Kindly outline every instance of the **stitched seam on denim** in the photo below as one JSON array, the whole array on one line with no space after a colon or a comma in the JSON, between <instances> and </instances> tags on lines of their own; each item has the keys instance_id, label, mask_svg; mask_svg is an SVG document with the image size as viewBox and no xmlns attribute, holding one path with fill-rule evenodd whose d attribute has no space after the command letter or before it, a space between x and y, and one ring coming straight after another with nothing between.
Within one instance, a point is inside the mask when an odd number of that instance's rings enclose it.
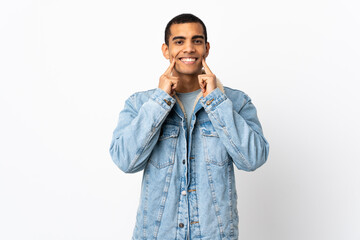
<instances>
[{"instance_id":1,"label":"stitched seam on denim","mask_svg":"<svg viewBox=\"0 0 360 240\"><path fill-rule=\"evenodd\" d=\"M207 155L208 162L209 162L213 164L218 166L222 166L228 162L229 161L228 154L225 159L221 159L221 161L219 162L216 161L216 157L214 157L215 159L214 161L213 157L210 157L209 150L208 152L209 146L208 148L209 144L207 144L207 138L212 137L214 136L204 136L203 134L204 142L205 140L205 144L204 148L206 148L207 152L206 151Z\"/></svg>"},{"instance_id":2,"label":"stitched seam on denim","mask_svg":"<svg viewBox=\"0 0 360 240\"><path fill-rule=\"evenodd\" d=\"M219 230L220 230L220 235L222 239L224 236L224 230L222 224L222 222L220 214L219 207L217 203L216 198L215 191L212 178L211 171L210 163L207 163L206 166L207 166L208 180L210 186L212 197L213 202L215 209L215 214L217 218Z\"/></svg>"},{"instance_id":3,"label":"stitched seam on denim","mask_svg":"<svg viewBox=\"0 0 360 240\"><path fill-rule=\"evenodd\" d=\"M194 173L195 177L194 177L196 180L195 179L195 184L194 184L196 188L192 190L195 192L193 193L195 196L196 206L196 210L195 215L197 220L199 220L198 199L198 195L196 189L197 187L197 175L195 170ZM197 229L198 233L197 237L201 239L201 233L200 224L198 224L194 227ZM196 165L195 161L194 160L194 165ZM196 222L199 223L199 221Z\"/></svg>"},{"instance_id":4,"label":"stitched seam on denim","mask_svg":"<svg viewBox=\"0 0 360 240\"><path fill-rule=\"evenodd\" d=\"M230 215L230 237L232 237L234 236L233 221L233 217L232 210L233 212L232 205L232 174L231 170L232 162L230 166L230 164L226 167L228 167L228 176L229 192L229 199Z\"/></svg>"},{"instance_id":5,"label":"stitched seam on denim","mask_svg":"<svg viewBox=\"0 0 360 240\"><path fill-rule=\"evenodd\" d=\"M140 149L140 153L134 157L134 158L131 162L128 168L129 169L133 168L133 167L138 159L142 154L144 150L145 150L155 133L156 133L157 127L159 124L159 123L155 125L155 126L156 127L152 126L152 130L149 134L145 143ZM159 120L165 118L165 117L168 113L169 112L165 112L164 114L159 116L156 120L155 123L160 122Z\"/></svg>"},{"instance_id":6,"label":"stitched seam on denim","mask_svg":"<svg viewBox=\"0 0 360 240\"><path fill-rule=\"evenodd\" d=\"M210 114L214 117L212 118L216 119L219 124L222 128L226 136L228 137L229 141L238 154L244 161L245 164L247 168L249 168L251 167L249 163L245 158L241 152L231 138L231 137L225 126L226 125L221 124L220 120L217 117L213 112L210 112Z\"/></svg>"},{"instance_id":7,"label":"stitched seam on denim","mask_svg":"<svg viewBox=\"0 0 360 240\"><path fill-rule=\"evenodd\" d=\"M206 111L211 111L215 110L217 106L224 102L224 101L228 99L224 92L223 94L225 95L216 96L213 98L205 101L205 97L203 100L203 105L205 105L204 108L208 110ZM210 104L207 103L210 102Z\"/></svg>"},{"instance_id":8,"label":"stitched seam on denim","mask_svg":"<svg viewBox=\"0 0 360 240\"><path fill-rule=\"evenodd\" d=\"M163 215L164 210L167 197L168 193L168 190L170 183L172 173L173 165L170 165L170 166L167 172L166 177L165 183L162 196L160 207L158 214L157 220L155 222L155 226L154 230L153 239L156 240L157 238L159 228L161 224L161 220Z\"/></svg>"},{"instance_id":9,"label":"stitched seam on denim","mask_svg":"<svg viewBox=\"0 0 360 240\"><path fill-rule=\"evenodd\" d=\"M181 207L181 203L182 199L181 201L181 196L179 193L178 197L179 195L178 200L178 205L177 217L176 219L178 223L179 221L180 211ZM180 231L179 227L176 227L176 236L180 235L180 234L179 230ZM180 178L180 185L182 181L182 178ZM181 215L182 217L182 213L181 211Z\"/></svg>"},{"instance_id":10,"label":"stitched seam on denim","mask_svg":"<svg viewBox=\"0 0 360 240\"><path fill-rule=\"evenodd\" d=\"M185 148L184 146L185 151L184 151L185 153L185 158L187 163L188 156L187 141L184 141ZM182 131L183 133L183 139L186 139L186 131ZM182 129L184 129L184 121L181 121ZM187 178L185 178L185 183L186 187L188 185ZM191 143L191 138L190 140L190 145Z\"/></svg>"},{"instance_id":11,"label":"stitched seam on denim","mask_svg":"<svg viewBox=\"0 0 360 240\"><path fill-rule=\"evenodd\" d=\"M218 161L212 159L212 157L211 159L209 153L207 150L206 155L209 158L207 158L210 163L211 161L211 163L219 166L223 166L225 164L229 161L229 157L228 154L227 154L225 159L223 159L219 162L216 162ZM218 132L214 132L216 133L216 136L215 135L205 134L201 131L202 138L204 139L204 149L205 147L208 151L208 147L207 141L208 137L217 137L220 139L217 133Z\"/></svg>"},{"instance_id":12,"label":"stitched seam on denim","mask_svg":"<svg viewBox=\"0 0 360 240\"><path fill-rule=\"evenodd\" d=\"M226 128L223 128L224 131L226 135L227 135L230 142L239 155L244 161L244 165L245 164L247 168L251 168L251 167L248 161L243 155L238 148L231 138L229 133L228 132Z\"/></svg>"},{"instance_id":13,"label":"stitched seam on denim","mask_svg":"<svg viewBox=\"0 0 360 240\"><path fill-rule=\"evenodd\" d=\"M173 137L173 138L171 146L172 152L170 162L158 163L154 161L151 161L149 162L157 168L160 169L170 165L173 165L174 161L175 163L176 147L178 139L178 135L180 134L177 134L177 137ZM164 140L163 138L162 140Z\"/></svg>"},{"instance_id":14,"label":"stitched seam on denim","mask_svg":"<svg viewBox=\"0 0 360 240\"><path fill-rule=\"evenodd\" d=\"M204 154L206 163L207 162L208 162L210 161L208 151L207 145L207 141L206 141L205 137L202 137L203 143L203 148L205 153Z\"/></svg>"},{"instance_id":15,"label":"stitched seam on denim","mask_svg":"<svg viewBox=\"0 0 360 240\"><path fill-rule=\"evenodd\" d=\"M170 106L165 103L164 99L162 99L159 95L153 94L155 95L150 96L150 100L151 99L160 105L166 110L167 110L172 107Z\"/></svg>"},{"instance_id":16,"label":"stitched seam on denim","mask_svg":"<svg viewBox=\"0 0 360 240\"><path fill-rule=\"evenodd\" d=\"M217 106L224 102L227 98L225 97L219 97L219 98L211 102L215 102L214 103L210 105L209 104L210 108L211 111L216 109Z\"/></svg>"},{"instance_id":17,"label":"stitched seam on denim","mask_svg":"<svg viewBox=\"0 0 360 240\"><path fill-rule=\"evenodd\" d=\"M241 111L251 100L252 99L249 99L240 107L239 111L239 115ZM244 98L244 100L245 100L245 99Z\"/></svg>"},{"instance_id":18,"label":"stitched seam on denim","mask_svg":"<svg viewBox=\"0 0 360 240\"><path fill-rule=\"evenodd\" d=\"M160 129L160 135L158 140L159 142L165 140L169 138L173 138L178 137L180 129L180 127L178 126L174 126L172 130L171 128L171 131L167 130L166 132L166 129L164 134L163 129L162 127L163 127L165 123L164 122L161 128Z\"/></svg>"},{"instance_id":19,"label":"stitched seam on denim","mask_svg":"<svg viewBox=\"0 0 360 240\"><path fill-rule=\"evenodd\" d=\"M132 169L136 162L142 154L144 150L152 138L152 137L155 133L156 132L156 128L152 127L152 131L149 134L149 135L146 140L144 145L140 148L140 153L136 155L135 156L133 160L131 162L128 168L128 169Z\"/></svg>"},{"instance_id":20,"label":"stitched seam on denim","mask_svg":"<svg viewBox=\"0 0 360 240\"><path fill-rule=\"evenodd\" d=\"M148 196L149 180L149 172L145 173L145 180L146 188L145 197L144 210L143 215L144 213L143 220L143 239L145 239L147 238L146 234L147 226L147 219L148 203Z\"/></svg>"},{"instance_id":21,"label":"stitched seam on denim","mask_svg":"<svg viewBox=\"0 0 360 240\"><path fill-rule=\"evenodd\" d=\"M171 165L175 162L176 148L177 143L178 139L178 134L176 138L174 138L172 146L173 152L171 157L171 161L167 163L164 163L165 166Z\"/></svg>"},{"instance_id":22,"label":"stitched seam on denim","mask_svg":"<svg viewBox=\"0 0 360 240\"><path fill-rule=\"evenodd\" d=\"M164 162L162 166L160 163L160 166L161 168L166 166L171 165L175 162L176 146L178 138L179 137L177 137L173 139L171 149L173 149L172 152L171 158L170 162Z\"/></svg>"},{"instance_id":23,"label":"stitched seam on denim","mask_svg":"<svg viewBox=\"0 0 360 240\"><path fill-rule=\"evenodd\" d=\"M190 204L191 204L189 212L190 218L193 220L190 224L189 228L194 230L189 232L191 235L195 235L196 237L201 236L201 233L199 224L198 225L190 226L195 223L199 223L199 218L198 204L197 193L195 192L197 187L197 177L196 166L197 166L195 161L191 161L191 168L190 179L191 179L190 183L191 183L189 187L195 189L191 189L187 191L190 192L194 192L190 194L189 193L188 197ZM195 159L194 157L190 157L191 160Z\"/></svg>"}]
</instances>

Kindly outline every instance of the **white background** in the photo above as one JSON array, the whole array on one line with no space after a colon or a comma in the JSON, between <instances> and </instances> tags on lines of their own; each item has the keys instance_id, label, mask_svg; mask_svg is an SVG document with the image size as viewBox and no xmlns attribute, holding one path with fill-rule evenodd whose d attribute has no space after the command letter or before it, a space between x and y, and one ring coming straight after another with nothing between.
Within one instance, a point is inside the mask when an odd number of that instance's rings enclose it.
<instances>
[{"instance_id":1,"label":"white background","mask_svg":"<svg viewBox=\"0 0 360 240\"><path fill-rule=\"evenodd\" d=\"M194 13L206 23L211 50L206 63L225 85L242 90L250 96L257 109L265 136L270 144L270 153L267 163L254 172L236 171L237 190L239 195L240 239L253 240L360 240L360 153L359 102L360 31L359 2L355 0L249 1L114 1L36 0L30 1L1 1L0 6L0 202L0 239L8 240L17 239L55 240L66 239L131 239L140 193L142 173L126 174L120 171L112 161L108 150L119 112L124 107L124 100L134 92L157 87L159 77L169 64L161 54L165 26L171 18L181 13Z\"/></svg>"}]
</instances>

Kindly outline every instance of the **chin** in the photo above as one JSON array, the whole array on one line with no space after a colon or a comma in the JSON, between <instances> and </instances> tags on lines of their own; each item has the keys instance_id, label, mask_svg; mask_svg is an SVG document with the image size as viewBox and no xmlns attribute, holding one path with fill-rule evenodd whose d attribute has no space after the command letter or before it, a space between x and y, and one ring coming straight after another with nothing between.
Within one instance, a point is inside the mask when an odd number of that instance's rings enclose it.
<instances>
[{"instance_id":1,"label":"chin","mask_svg":"<svg viewBox=\"0 0 360 240\"><path fill-rule=\"evenodd\" d=\"M190 75L201 74L201 69L192 70L188 69L182 69L182 70L178 72L181 74Z\"/></svg>"},{"instance_id":2,"label":"chin","mask_svg":"<svg viewBox=\"0 0 360 240\"><path fill-rule=\"evenodd\" d=\"M182 72L179 74L188 75L194 75L199 73L195 71L190 71L192 72Z\"/></svg>"}]
</instances>

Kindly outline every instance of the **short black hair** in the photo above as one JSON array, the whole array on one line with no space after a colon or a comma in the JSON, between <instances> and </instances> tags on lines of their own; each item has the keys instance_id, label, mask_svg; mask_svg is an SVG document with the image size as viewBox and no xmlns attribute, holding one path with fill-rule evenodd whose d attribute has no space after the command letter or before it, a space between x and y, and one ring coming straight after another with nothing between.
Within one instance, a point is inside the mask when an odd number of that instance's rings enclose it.
<instances>
[{"instance_id":1,"label":"short black hair","mask_svg":"<svg viewBox=\"0 0 360 240\"><path fill-rule=\"evenodd\" d=\"M170 20L166 26L165 31L165 42L168 47L169 45L169 38L171 34L170 29L170 28L173 24L190 23L200 23L202 26L205 39L205 43L207 43L207 34L206 27L202 20L194 15L193 14L185 13L174 17L174 18Z\"/></svg>"}]
</instances>

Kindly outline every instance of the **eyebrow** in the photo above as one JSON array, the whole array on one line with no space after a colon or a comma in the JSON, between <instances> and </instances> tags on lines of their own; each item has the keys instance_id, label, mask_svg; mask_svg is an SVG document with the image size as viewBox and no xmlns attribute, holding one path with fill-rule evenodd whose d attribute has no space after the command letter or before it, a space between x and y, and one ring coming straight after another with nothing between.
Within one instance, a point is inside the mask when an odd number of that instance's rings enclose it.
<instances>
[{"instance_id":1,"label":"eyebrow","mask_svg":"<svg viewBox=\"0 0 360 240\"><path fill-rule=\"evenodd\" d=\"M183 36L176 36L172 38L172 42L173 41L177 39L187 39ZM191 38L194 39L195 39L199 38L204 39L204 36L202 35L195 35Z\"/></svg>"}]
</instances>

